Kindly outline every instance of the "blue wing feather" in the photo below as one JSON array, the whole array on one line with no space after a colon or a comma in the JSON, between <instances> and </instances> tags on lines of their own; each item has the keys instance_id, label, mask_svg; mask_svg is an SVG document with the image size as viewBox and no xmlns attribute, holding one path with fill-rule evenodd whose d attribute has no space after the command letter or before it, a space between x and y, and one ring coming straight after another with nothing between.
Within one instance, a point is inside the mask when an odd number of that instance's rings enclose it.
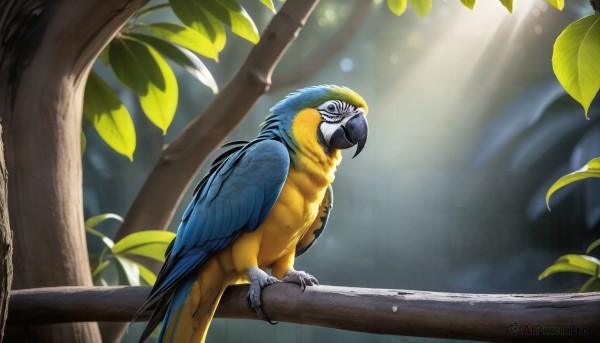
<instances>
[{"instance_id":1,"label":"blue wing feather","mask_svg":"<svg viewBox=\"0 0 600 343\"><path fill-rule=\"evenodd\" d=\"M164 296L172 296L173 289L189 275L196 272L210 257L230 244L244 231L254 231L270 212L279 195L287 177L290 161L289 153L283 144L274 140L254 140L230 155L217 166L204 178L196 189L191 202L185 211L170 253L147 300L139 312L159 301ZM151 318L151 322L156 322L161 318ZM157 308L156 313L164 313Z\"/></svg>"}]
</instances>

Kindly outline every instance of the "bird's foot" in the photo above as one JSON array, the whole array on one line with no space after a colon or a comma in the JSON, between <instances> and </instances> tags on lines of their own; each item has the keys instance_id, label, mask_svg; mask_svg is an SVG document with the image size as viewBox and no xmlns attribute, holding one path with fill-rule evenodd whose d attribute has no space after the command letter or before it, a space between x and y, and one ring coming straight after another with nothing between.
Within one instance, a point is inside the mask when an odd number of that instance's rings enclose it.
<instances>
[{"instance_id":1,"label":"bird's foot","mask_svg":"<svg viewBox=\"0 0 600 343\"><path fill-rule=\"evenodd\" d=\"M292 268L284 275L283 282L290 283L295 283L301 286L304 291L307 286L319 285L318 280L313 276L303 271L297 271Z\"/></svg>"},{"instance_id":2,"label":"bird's foot","mask_svg":"<svg viewBox=\"0 0 600 343\"><path fill-rule=\"evenodd\" d=\"M257 267L252 267L246 272L250 278L251 282L248 293L247 298L247 303L249 308L257 313L258 317L265 321L269 322L271 324L277 324L277 322L273 322L262 310L261 297L262 289L268 286L281 281L274 277L269 275L265 272Z\"/></svg>"}]
</instances>

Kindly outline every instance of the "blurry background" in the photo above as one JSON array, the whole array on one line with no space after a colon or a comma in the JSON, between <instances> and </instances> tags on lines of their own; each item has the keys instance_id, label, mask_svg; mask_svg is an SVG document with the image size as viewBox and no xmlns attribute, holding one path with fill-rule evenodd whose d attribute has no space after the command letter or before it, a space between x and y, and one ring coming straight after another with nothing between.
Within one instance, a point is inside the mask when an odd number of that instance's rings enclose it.
<instances>
[{"instance_id":1,"label":"blurry background","mask_svg":"<svg viewBox=\"0 0 600 343\"><path fill-rule=\"evenodd\" d=\"M591 240L599 238L600 200L594 191L600 184L587 181L558 192L551 201L552 213L544 205L545 190L556 178L600 155L598 107L592 107L588 122L580 106L564 95L553 74L551 65L552 43L567 24L592 12L588 1L568 1L562 13L540 1L517 0L511 15L496 1L479 1L472 12L456 1L434 1L432 12L423 20L410 8L400 18L393 15L381 1L370 11L351 40L325 64L316 75L291 86L277 88L262 98L245 122L229 139L252 139L271 106L289 92L305 86L327 83L349 86L361 94L369 104L370 138L364 151L357 159L350 159L353 150L346 152L335 182L335 206L325 234L311 250L296 261L296 268L310 271L322 284L378 288L397 288L453 292L509 293L562 292L582 283L586 278L568 272L537 281L538 275L564 253L583 253ZM165 136L142 115L134 115L138 141L133 163L110 149L89 126L85 131L88 141L84 158L85 217L110 212L124 216L162 149L213 97L209 89L179 70L180 102L175 119ZM406 342L439 341L432 339L372 335L282 323L274 327L259 321L214 319L208 342ZM346 0L323 0L277 69L274 81L294 71L308 69L315 61L302 58L315 48L329 49L321 44L344 24L357 2ZM205 61L221 87L233 76L252 45L232 34L218 64ZM244 4L261 32L272 16L263 6L247 0ZM138 106L134 96L123 89L119 94L130 110ZM190 189L169 229L176 230L182 212L192 195ZM139 332L135 325L123 341L136 341ZM115 233L117 224L106 222L101 230ZM99 65L98 71L109 70Z\"/></svg>"}]
</instances>

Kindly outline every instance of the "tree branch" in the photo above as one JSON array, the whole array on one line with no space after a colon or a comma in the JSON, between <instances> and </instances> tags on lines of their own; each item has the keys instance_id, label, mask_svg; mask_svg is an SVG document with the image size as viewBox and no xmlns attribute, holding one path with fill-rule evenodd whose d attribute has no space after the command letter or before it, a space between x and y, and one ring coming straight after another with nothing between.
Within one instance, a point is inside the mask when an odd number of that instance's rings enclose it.
<instances>
[{"instance_id":1,"label":"tree branch","mask_svg":"<svg viewBox=\"0 0 600 343\"><path fill-rule=\"evenodd\" d=\"M600 293L550 294L469 294L324 286L309 287L303 292L298 286L291 284L276 284L265 288L263 295L263 308L273 320L379 334L500 341L564 341L569 338L579 341L598 341L600 337ZM12 292L9 307L8 326L81 321L129 321L150 290L149 287L64 287L17 290ZM256 315L246 307L247 285L228 287L216 312L216 317L257 319ZM509 329L515 323L524 326L528 324L533 331L528 335L511 335ZM148 319L150 312L142 314L141 319ZM553 334L543 334L543 329L552 330Z\"/></svg>"},{"instance_id":2,"label":"tree branch","mask_svg":"<svg viewBox=\"0 0 600 343\"><path fill-rule=\"evenodd\" d=\"M313 76L341 50L345 47L348 42L354 37L373 7L373 0L357 0L352 12L335 34L325 41L320 44L304 57L301 68L295 68L280 76L275 76L271 90L272 91L291 86L296 85L305 80L309 79Z\"/></svg>"},{"instance_id":3,"label":"tree branch","mask_svg":"<svg viewBox=\"0 0 600 343\"><path fill-rule=\"evenodd\" d=\"M204 111L193 120L174 141L166 146L127 214L125 221L116 235L116 240L136 231L147 229L166 229L185 191L189 186L200 167L208 157L241 122L261 95L270 88L272 72L284 53L295 38L319 0L288 0L273 18L263 34L259 43L253 48L242 67L229 83L225 86Z\"/></svg>"}]
</instances>

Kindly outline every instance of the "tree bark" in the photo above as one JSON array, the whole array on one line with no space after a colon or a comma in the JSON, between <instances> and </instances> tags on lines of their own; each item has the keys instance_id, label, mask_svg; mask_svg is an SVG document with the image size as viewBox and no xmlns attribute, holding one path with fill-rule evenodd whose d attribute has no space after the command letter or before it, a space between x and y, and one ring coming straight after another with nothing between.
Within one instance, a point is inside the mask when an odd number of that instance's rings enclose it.
<instances>
[{"instance_id":1,"label":"tree bark","mask_svg":"<svg viewBox=\"0 0 600 343\"><path fill-rule=\"evenodd\" d=\"M14 233L14 289L66 285L92 285L83 225L81 156L80 140L83 93L87 76L95 58L118 30L146 0L103 0L84 1L66 0L56 1L40 0L0 0L0 31L0 111L5 132L7 166L10 177L8 182L10 219ZM28 327L6 333L8 341L29 342L100 342L100 336L96 323L75 323L59 325Z\"/></svg>"},{"instance_id":2,"label":"tree bark","mask_svg":"<svg viewBox=\"0 0 600 343\"><path fill-rule=\"evenodd\" d=\"M13 277L12 254L12 233L10 229L7 199L7 172L4 157L4 148L0 139L0 342L2 342L8 309L9 295ZM0 137L3 129L0 125Z\"/></svg>"},{"instance_id":3,"label":"tree bark","mask_svg":"<svg viewBox=\"0 0 600 343\"><path fill-rule=\"evenodd\" d=\"M373 289L326 286L308 287L303 291L297 285L280 283L265 288L262 297L262 307L272 320L379 334L384 334L492 341L579 341L599 342L600 336L600 293L548 294L469 294L383 289ZM81 321L129 321L150 290L150 287L63 287L13 291L9 309L10 313L8 325L19 325L32 322L39 323ZM254 319L259 319L246 305L247 284L228 288L221 300L216 313L216 317ZM140 319L148 319L149 311L141 315Z\"/></svg>"},{"instance_id":4,"label":"tree bark","mask_svg":"<svg viewBox=\"0 0 600 343\"><path fill-rule=\"evenodd\" d=\"M142 187L126 216L125 221L116 235L114 240L118 240L129 234L145 229L166 229L183 195L201 166L208 157L241 122L261 95L269 89L273 70L289 46L296 37L319 0L288 0L273 18L263 34L260 41L252 50L243 65L234 77L220 92L204 111L193 120L174 141L165 147L157 163Z\"/></svg>"}]
</instances>

